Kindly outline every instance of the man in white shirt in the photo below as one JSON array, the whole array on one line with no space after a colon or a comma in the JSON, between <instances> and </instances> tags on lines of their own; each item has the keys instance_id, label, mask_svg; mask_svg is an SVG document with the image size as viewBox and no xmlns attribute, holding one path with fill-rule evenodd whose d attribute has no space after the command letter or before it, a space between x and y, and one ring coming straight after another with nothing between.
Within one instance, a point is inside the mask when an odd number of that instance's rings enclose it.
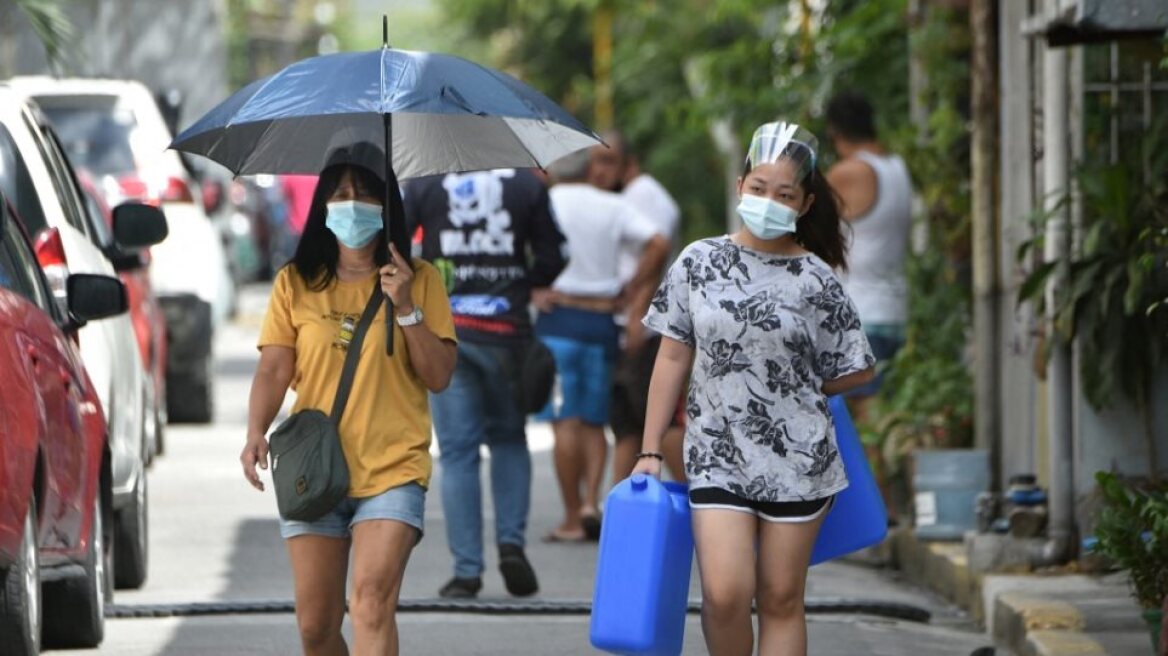
<instances>
[{"instance_id":1,"label":"man in white shirt","mask_svg":"<svg viewBox=\"0 0 1168 656\"><path fill-rule=\"evenodd\" d=\"M648 286L668 255L669 244L655 226L618 195L588 185L589 152L583 150L551 164L547 169L554 183L549 193L554 216L567 241L569 263L553 284L552 307L542 308L534 330L553 353L557 365L556 388L550 403L537 417L552 422L555 439L554 458L564 504L564 522L545 537L546 541L576 541L599 536L599 499L607 451L604 427L609 415L613 367L619 347L619 333L614 317L627 290ZM627 282L620 277L620 250L627 247L639 252L640 262Z\"/></svg>"},{"instance_id":2,"label":"man in white shirt","mask_svg":"<svg viewBox=\"0 0 1168 656\"><path fill-rule=\"evenodd\" d=\"M667 258L645 287L629 287L625 311L617 315L617 322L624 330L622 351L614 375L610 423L615 439L612 479L614 485L628 476L635 465L643 433L649 384L661 337L642 325L642 320L671 258ZM659 182L640 168L640 162L622 133L614 131L604 134L605 145L592 147L589 180L597 188L620 193L628 202L656 225L658 230L670 243L671 255L676 251L680 212L677 203ZM662 444L667 465L675 478L683 480L681 413L678 413ZM630 281L639 261L639 253L624 249L621 253L620 267L622 280Z\"/></svg>"}]
</instances>

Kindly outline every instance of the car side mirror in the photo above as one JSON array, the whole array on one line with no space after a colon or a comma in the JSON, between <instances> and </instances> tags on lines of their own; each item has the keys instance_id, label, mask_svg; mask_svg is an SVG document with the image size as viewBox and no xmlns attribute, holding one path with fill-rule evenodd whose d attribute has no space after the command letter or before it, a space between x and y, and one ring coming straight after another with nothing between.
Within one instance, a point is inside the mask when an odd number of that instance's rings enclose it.
<instances>
[{"instance_id":1,"label":"car side mirror","mask_svg":"<svg viewBox=\"0 0 1168 656\"><path fill-rule=\"evenodd\" d=\"M147 264L144 252L138 252L124 253L119 249L114 249L115 252L108 254L110 261L116 272L120 273L134 271L144 268Z\"/></svg>"},{"instance_id":2,"label":"car side mirror","mask_svg":"<svg viewBox=\"0 0 1168 656\"><path fill-rule=\"evenodd\" d=\"M103 319L127 312L128 304L126 289L119 279L107 276L90 274L72 274L67 278L66 287L70 318L79 326L89 321Z\"/></svg>"},{"instance_id":3,"label":"car side mirror","mask_svg":"<svg viewBox=\"0 0 1168 656\"><path fill-rule=\"evenodd\" d=\"M165 215L159 208L141 203L127 202L119 205L113 209L113 226L114 240L119 249L127 251L140 250L161 242L168 236L168 227Z\"/></svg>"}]
</instances>

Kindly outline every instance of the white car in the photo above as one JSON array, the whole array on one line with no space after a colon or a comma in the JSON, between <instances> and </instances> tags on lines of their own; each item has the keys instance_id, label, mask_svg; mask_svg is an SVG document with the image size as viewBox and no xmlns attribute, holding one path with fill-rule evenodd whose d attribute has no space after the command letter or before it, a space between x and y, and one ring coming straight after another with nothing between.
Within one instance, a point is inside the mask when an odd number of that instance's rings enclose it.
<instances>
[{"instance_id":1,"label":"white car","mask_svg":"<svg viewBox=\"0 0 1168 656\"><path fill-rule=\"evenodd\" d=\"M234 305L236 292L221 234L205 213L197 184L186 171L177 152L168 149L173 137L150 91L140 82L103 79L57 79L46 77L15 77L10 83L33 98L49 117L74 163L99 178L111 206L126 198L160 205L168 219L170 234L167 240L152 249L151 283L167 319L168 349L166 386L168 415L171 421L210 422L213 410L212 344L215 328L229 315Z\"/></svg>"},{"instance_id":2,"label":"white car","mask_svg":"<svg viewBox=\"0 0 1168 656\"><path fill-rule=\"evenodd\" d=\"M66 157L45 116L20 93L0 83L0 188L13 204L30 235L37 241L37 256L59 302L65 303L65 281L70 273L87 273L117 276L108 255L97 246L97 237L82 204L81 190ZM148 459L149 386L129 316L125 314L87 324L78 332L82 358L106 414L110 449L114 514L115 584L123 588L139 588L146 578L148 549L146 463Z\"/></svg>"}]
</instances>

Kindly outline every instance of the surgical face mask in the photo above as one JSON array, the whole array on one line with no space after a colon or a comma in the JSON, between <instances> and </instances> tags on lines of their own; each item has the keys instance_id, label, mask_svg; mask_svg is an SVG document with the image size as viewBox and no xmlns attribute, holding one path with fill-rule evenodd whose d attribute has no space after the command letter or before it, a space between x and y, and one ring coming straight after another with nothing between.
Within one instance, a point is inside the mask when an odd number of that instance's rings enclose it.
<instances>
[{"instance_id":1,"label":"surgical face mask","mask_svg":"<svg viewBox=\"0 0 1168 656\"><path fill-rule=\"evenodd\" d=\"M798 214L796 210L767 198L744 193L737 207L737 211L747 229L756 237L762 240L771 240L786 234L795 232Z\"/></svg>"},{"instance_id":2,"label":"surgical face mask","mask_svg":"<svg viewBox=\"0 0 1168 656\"><path fill-rule=\"evenodd\" d=\"M351 249L358 249L367 245L383 227L382 206L356 201L340 201L327 203L326 226L342 244Z\"/></svg>"}]
</instances>

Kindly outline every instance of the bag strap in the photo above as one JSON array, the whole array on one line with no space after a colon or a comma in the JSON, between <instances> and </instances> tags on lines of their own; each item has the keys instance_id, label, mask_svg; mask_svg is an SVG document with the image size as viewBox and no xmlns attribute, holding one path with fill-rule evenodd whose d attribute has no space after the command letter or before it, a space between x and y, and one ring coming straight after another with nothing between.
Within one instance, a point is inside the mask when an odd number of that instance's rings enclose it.
<instances>
[{"instance_id":1,"label":"bag strap","mask_svg":"<svg viewBox=\"0 0 1168 656\"><path fill-rule=\"evenodd\" d=\"M373 292L355 329L347 351L331 415L332 421L339 426L340 420L347 402L353 381L365 335L384 298L380 285L375 283Z\"/></svg>"}]
</instances>

